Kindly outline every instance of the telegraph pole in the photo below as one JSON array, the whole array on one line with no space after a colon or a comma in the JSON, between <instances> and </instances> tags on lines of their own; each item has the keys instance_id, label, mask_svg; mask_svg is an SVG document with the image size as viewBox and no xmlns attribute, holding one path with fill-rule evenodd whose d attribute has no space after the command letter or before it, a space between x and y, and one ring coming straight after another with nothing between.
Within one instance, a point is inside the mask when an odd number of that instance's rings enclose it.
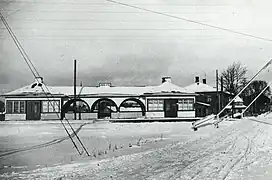
<instances>
[{"instance_id":1,"label":"telegraph pole","mask_svg":"<svg viewBox=\"0 0 272 180\"><path fill-rule=\"evenodd\" d=\"M74 100L73 104L74 114L74 120L76 120L77 119L76 114L76 66L77 62L78 61L74 60Z\"/></svg>"},{"instance_id":2,"label":"telegraph pole","mask_svg":"<svg viewBox=\"0 0 272 180\"><path fill-rule=\"evenodd\" d=\"M219 88L219 81L218 74L218 70L216 70L216 106L217 104L216 109L217 109L216 113L218 113L220 110L219 93L218 94Z\"/></svg>"}]
</instances>

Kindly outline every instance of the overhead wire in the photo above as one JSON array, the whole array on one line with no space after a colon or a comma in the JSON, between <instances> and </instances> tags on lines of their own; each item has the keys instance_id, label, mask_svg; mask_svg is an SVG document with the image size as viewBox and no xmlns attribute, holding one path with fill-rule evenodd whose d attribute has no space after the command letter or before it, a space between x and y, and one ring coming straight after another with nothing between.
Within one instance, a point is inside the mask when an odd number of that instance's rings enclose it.
<instances>
[{"instance_id":1,"label":"overhead wire","mask_svg":"<svg viewBox=\"0 0 272 180\"><path fill-rule=\"evenodd\" d=\"M164 16L181 20L192 23L204 26L211 28L236 34L244 36L261 40L272 42L272 39L261 37L246 33L225 28L213 25L206 23L201 22L194 20L193 20L186 18L174 15L172 15L165 13L153 10L147 9L142 7L136 6L130 4L124 3L118 1L110 0L105 0L105 1L116 4L123 6L148 12L155 14L161 15Z\"/></svg>"},{"instance_id":2,"label":"overhead wire","mask_svg":"<svg viewBox=\"0 0 272 180\"><path fill-rule=\"evenodd\" d=\"M71 129L73 133L79 142L83 149L87 155L87 156L91 156L90 155L85 146L82 142L74 129L67 118L65 116L64 118ZM63 121L56 110L55 107L49 99L46 92L45 91L41 85L41 88L46 97L49 101L50 105L53 107L53 111L56 112L57 117L59 118L61 122ZM49 93L50 91L46 85L47 84L43 83L46 88L46 89ZM54 101L55 100L53 95L50 92L51 98ZM77 149L80 155L83 154L79 152L78 147ZM68 131L65 127L65 129L68 134ZM71 137L70 133L69 134Z\"/></svg>"},{"instance_id":3,"label":"overhead wire","mask_svg":"<svg viewBox=\"0 0 272 180\"><path fill-rule=\"evenodd\" d=\"M2 21L6 27L14 42L16 46L19 50L31 72L37 81L38 81L38 78L41 77L39 73L23 48L15 35L9 25L0 11L0 17ZM63 122L64 121L60 120L63 127L71 140L79 155L81 155L81 153L78 148L76 144L70 134ZM89 154L86 148L78 136L74 129L69 122L68 119L66 119L68 124L79 141L81 145L85 151L88 156L89 156ZM41 87L41 88L43 91L50 104L53 108L53 111L56 112L57 116L59 117L58 113L56 111L54 106L51 102L47 95L42 86ZM45 83L43 83L50 95L51 94L53 98L53 96L48 88Z\"/></svg>"}]
</instances>

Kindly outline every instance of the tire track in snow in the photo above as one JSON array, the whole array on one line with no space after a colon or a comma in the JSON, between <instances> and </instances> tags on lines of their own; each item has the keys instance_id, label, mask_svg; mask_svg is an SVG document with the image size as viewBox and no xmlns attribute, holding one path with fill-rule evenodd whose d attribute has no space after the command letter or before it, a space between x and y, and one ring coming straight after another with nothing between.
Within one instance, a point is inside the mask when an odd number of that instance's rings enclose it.
<instances>
[{"instance_id":1,"label":"tire track in snow","mask_svg":"<svg viewBox=\"0 0 272 180\"><path fill-rule=\"evenodd\" d=\"M203 159L194 165L191 166L191 170L189 167L187 174L192 174L194 175L188 175L184 178L182 179L203 179L203 175L207 178L214 178L218 179L219 178L219 174L220 172L224 172L225 167L231 162L232 162L232 158L228 161L223 160L226 159L221 155L225 154L229 156L225 157L228 159L235 150L236 148L239 152L239 147L236 147L236 144L240 144L237 141L239 136L240 137L245 133L251 132L251 129L246 129L246 131L241 131L241 128L237 128L235 129L231 129L228 134L221 135L220 139L221 138L223 138L219 141L216 141L213 136L212 138L216 143L212 145L219 147L218 148L211 151L209 156L207 156L211 158L209 159ZM228 143L229 142L231 142L230 145L225 148L224 149L224 144ZM219 155L216 153L221 152L221 148L223 148L225 153L219 153ZM217 169L216 163L221 167ZM250 148L246 149L249 153ZM225 139L227 139L228 137L228 141L226 142ZM221 137L223 136L224 138Z\"/></svg>"},{"instance_id":2,"label":"tire track in snow","mask_svg":"<svg viewBox=\"0 0 272 180\"><path fill-rule=\"evenodd\" d=\"M56 139L53 140L48 142L36 145L23 148L15 149L16 150L11 150L0 153L0 158L4 158L3 157L17 153L33 150L34 150L46 147L60 143L68 139L70 139L69 135L64 137ZM79 132L82 128L83 127L88 124L90 123L85 123L81 125L80 126L79 128L74 131L76 132L71 134L71 138L73 138L76 134L80 133Z\"/></svg>"},{"instance_id":3,"label":"tire track in snow","mask_svg":"<svg viewBox=\"0 0 272 180\"><path fill-rule=\"evenodd\" d=\"M220 136L214 136L214 138L200 139L198 139L198 143L196 144L202 144L205 146L197 147L197 149L192 149L193 144L187 144L187 147L182 146L180 149L188 149L188 151L186 151L178 155L182 158L177 158L179 159L183 159L178 161L174 161L172 165L170 164L167 168L159 169L163 176L164 172L169 171L169 167L171 169L171 173L166 174L164 178L170 179L174 179L179 178L180 175L179 175L181 171L192 170L194 169L196 164L198 164L206 159L210 156L211 156L213 152L221 151L221 150L226 148L225 141L226 139L230 139L227 141L232 142L232 147L233 145L233 138L230 136L237 131L232 131L225 134L225 133L220 134ZM198 170L194 175L190 177L190 179L195 178L198 174L202 172L202 170ZM184 160L183 157L189 156L190 154L190 158L188 160ZM160 164L164 164L163 160L158 163ZM215 145L213 142L217 142ZM220 145L219 147L218 144L219 141ZM174 151L178 152L177 150ZM157 178L152 178L155 179Z\"/></svg>"},{"instance_id":4,"label":"tire track in snow","mask_svg":"<svg viewBox=\"0 0 272 180\"><path fill-rule=\"evenodd\" d=\"M239 157L230 167L226 173L223 177L222 180L225 180L229 175L232 171L233 168L239 164L237 163L239 163L244 159L246 159L249 154L253 152L252 151L253 140L255 140L260 132L260 129L257 130L257 131L251 139L245 135L243 135L243 138L246 139L247 143L246 148L242 156ZM256 128L256 125L253 125L253 128ZM249 132L248 130L247 132Z\"/></svg>"},{"instance_id":5,"label":"tire track in snow","mask_svg":"<svg viewBox=\"0 0 272 180\"><path fill-rule=\"evenodd\" d=\"M250 142L249 138L245 137L247 140L247 145L246 149L241 157L236 160L231 166L223 177L222 180L225 180L228 176L233 168L244 158L245 158L249 150L250 144Z\"/></svg>"}]
</instances>

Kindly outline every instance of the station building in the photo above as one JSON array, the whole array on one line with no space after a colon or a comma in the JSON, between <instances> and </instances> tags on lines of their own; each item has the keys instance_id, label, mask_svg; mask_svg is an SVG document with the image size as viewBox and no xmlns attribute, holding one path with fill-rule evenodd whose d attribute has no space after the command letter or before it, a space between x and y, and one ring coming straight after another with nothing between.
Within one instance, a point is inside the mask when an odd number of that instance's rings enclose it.
<instances>
[{"instance_id":1,"label":"station building","mask_svg":"<svg viewBox=\"0 0 272 180\"><path fill-rule=\"evenodd\" d=\"M134 86L120 87L112 86L111 83L101 83L97 86L90 87L86 86L77 86L76 89L77 94L75 100L74 95L74 86L44 86L42 77L31 84L16 90L4 94L6 108L5 109L5 120L42 120L61 119L65 118L70 119L74 119L74 112L75 110L77 115L76 119L148 119L155 119L176 118L190 120L197 119L196 115L195 106L197 93L191 91L185 88L180 87L172 83L171 77L162 77L162 83L156 86ZM76 101L76 107L74 107L74 101Z\"/></svg>"}]
</instances>

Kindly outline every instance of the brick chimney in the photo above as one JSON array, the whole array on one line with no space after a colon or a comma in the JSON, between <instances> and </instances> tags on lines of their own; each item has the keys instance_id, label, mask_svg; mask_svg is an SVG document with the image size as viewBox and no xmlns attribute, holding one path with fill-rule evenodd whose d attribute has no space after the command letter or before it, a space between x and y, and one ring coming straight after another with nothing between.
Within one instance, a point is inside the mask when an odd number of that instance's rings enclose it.
<instances>
[{"instance_id":1,"label":"brick chimney","mask_svg":"<svg viewBox=\"0 0 272 180\"><path fill-rule=\"evenodd\" d=\"M162 77L162 83L166 82L170 82L171 83L172 82L171 77Z\"/></svg>"},{"instance_id":2,"label":"brick chimney","mask_svg":"<svg viewBox=\"0 0 272 180\"><path fill-rule=\"evenodd\" d=\"M195 79L195 83L199 83L199 76L196 76Z\"/></svg>"}]
</instances>

